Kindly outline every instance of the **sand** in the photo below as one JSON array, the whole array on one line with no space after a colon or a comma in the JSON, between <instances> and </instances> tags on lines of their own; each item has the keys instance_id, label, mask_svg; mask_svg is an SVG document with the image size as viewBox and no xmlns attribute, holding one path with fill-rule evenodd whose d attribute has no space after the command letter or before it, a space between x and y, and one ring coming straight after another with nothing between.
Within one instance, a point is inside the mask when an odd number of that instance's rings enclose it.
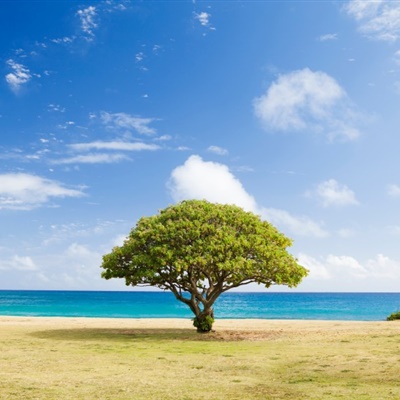
<instances>
[{"instance_id":1,"label":"sand","mask_svg":"<svg viewBox=\"0 0 400 400\"><path fill-rule=\"evenodd\" d=\"M337 321L303 320L277 320L255 319L217 319L213 327L216 332L225 332L236 331L244 333L249 336L253 333L258 336L263 332L282 332L296 334L329 334L350 332L354 334L377 334L391 330L398 333L400 326L399 321ZM77 329L92 328L153 330L156 329L194 329L190 319L168 318L163 319L111 318L86 318L64 317L32 317L0 316L0 330L2 326L23 326L38 329Z\"/></svg>"}]
</instances>

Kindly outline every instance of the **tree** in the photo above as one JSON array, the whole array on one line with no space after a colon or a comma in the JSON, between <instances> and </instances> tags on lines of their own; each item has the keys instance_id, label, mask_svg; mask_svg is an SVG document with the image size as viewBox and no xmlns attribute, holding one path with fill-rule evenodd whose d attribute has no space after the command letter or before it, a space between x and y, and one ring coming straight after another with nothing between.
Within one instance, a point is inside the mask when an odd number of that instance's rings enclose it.
<instances>
[{"instance_id":1,"label":"tree","mask_svg":"<svg viewBox=\"0 0 400 400\"><path fill-rule=\"evenodd\" d=\"M138 286L152 286L171 291L178 300L186 304L195 315L194 324L199 332L207 332L211 330L214 319L213 305L221 294L231 289L254 282L269 287L275 284L294 287L307 275L307 270L298 264L296 259L285 250L293 242L281 233L272 225L253 214L233 205L214 204L203 200L188 200L166 208L154 216L141 218L132 230L122 246L113 248L111 252L103 257L103 279L124 278L127 285Z\"/></svg>"}]
</instances>

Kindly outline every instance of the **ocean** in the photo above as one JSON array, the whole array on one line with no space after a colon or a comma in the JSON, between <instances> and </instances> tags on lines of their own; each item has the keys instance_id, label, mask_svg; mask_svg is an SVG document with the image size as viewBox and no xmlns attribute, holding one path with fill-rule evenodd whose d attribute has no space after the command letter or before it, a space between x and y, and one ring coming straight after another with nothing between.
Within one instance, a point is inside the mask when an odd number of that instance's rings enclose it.
<instances>
[{"instance_id":1,"label":"ocean","mask_svg":"<svg viewBox=\"0 0 400 400\"><path fill-rule=\"evenodd\" d=\"M393 312L400 310L400 293L300 293L296 292L272 293L231 292L221 295L214 307L216 318L225 319L233 318L242 319L247 318L256 319L297 319L374 321L385 320L387 316ZM142 292L138 291L126 292L96 291L16 291L0 290L0 315L21 316L99 317L116 318L192 318L193 316L187 306L177 301L170 292Z\"/></svg>"}]
</instances>

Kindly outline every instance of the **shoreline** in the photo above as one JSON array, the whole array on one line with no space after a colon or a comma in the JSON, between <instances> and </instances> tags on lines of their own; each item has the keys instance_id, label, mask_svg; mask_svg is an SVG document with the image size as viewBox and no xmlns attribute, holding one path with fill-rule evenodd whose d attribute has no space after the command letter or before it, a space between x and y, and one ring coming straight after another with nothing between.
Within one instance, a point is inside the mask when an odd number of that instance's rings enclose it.
<instances>
[{"instance_id":1,"label":"shoreline","mask_svg":"<svg viewBox=\"0 0 400 400\"><path fill-rule=\"evenodd\" d=\"M93 328L98 329L148 329L170 329L179 330L194 329L190 318L121 318L63 317L19 316L0 316L0 327L15 326L30 328L49 329L89 329ZM241 331L285 331L289 332L294 331L306 332L325 331L350 331L362 333L367 333L376 332L384 330L394 330L398 332L400 325L397 321L371 321L315 320L289 320L267 319L216 319L213 327L215 330L228 331L236 330Z\"/></svg>"}]
</instances>

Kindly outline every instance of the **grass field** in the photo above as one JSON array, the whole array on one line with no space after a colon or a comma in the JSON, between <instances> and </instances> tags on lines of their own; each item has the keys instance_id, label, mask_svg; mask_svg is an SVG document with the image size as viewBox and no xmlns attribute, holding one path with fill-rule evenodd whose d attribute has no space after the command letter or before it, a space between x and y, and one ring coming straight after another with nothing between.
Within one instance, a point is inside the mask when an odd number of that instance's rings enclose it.
<instances>
[{"instance_id":1,"label":"grass field","mask_svg":"<svg viewBox=\"0 0 400 400\"><path fill-rule=\"evenodd\" d=\"M111 320L16 318L0 317L0 399L86 399L197 399L377 399L400 399L400 321L388 322L372 322L264 321L219 321L215 324L216 332L207 335L197 334L188 321L147 321Z\"/></svg>"}]
</instances>

